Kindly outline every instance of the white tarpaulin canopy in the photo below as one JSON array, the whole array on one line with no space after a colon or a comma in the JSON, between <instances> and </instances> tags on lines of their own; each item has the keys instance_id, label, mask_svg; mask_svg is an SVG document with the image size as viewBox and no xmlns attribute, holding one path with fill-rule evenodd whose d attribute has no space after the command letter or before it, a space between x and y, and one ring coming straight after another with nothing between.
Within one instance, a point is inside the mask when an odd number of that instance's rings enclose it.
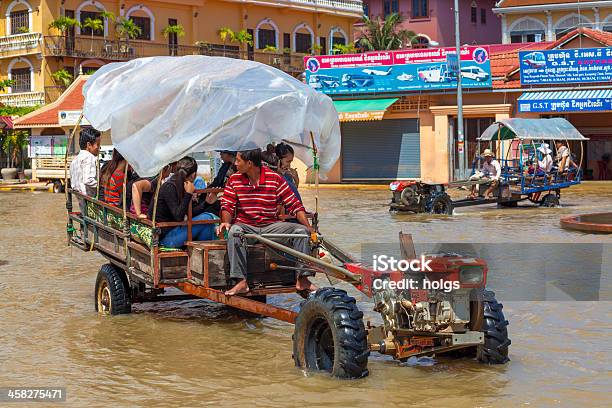
<instances>
[{"instance_id":1,"label":"white tarpaulin canopy","mask_svg":"<svg viewBox=\"0 0 612 408\"><path fill-rule=\"evenodd\" d=\"M313 163L311 132L319 150L320 169L323 174L331 169L340 154L340 131L337 113L330 98L318 92L278 69L252 61L220 57L186 56L182 57L154 57L104 65L88 80L83 89L85 100L83 114L94 128L103 131L111 129L111 138L115 147L141 176L152 176L158 173L165 165L193 152L220 150L245 150L285 141L293 145L297 157L310 167Z\"/></svg>"}]
</instances>

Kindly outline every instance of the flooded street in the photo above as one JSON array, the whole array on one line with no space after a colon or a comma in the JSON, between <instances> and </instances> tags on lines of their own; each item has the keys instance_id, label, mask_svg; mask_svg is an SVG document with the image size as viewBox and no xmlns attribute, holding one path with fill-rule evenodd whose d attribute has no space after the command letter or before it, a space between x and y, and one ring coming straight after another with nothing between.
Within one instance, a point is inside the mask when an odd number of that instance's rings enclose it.
<instances>
[{"instance_id":1,"label":"flooded street","mask_svg":"<svg viewBox=\"0 0 612 408\"><path fill-rule=\"evenodd\" d=\"M489 285L503 302L511 340L509 365L487 367L474 361L443 358L402 364L374 354L369 361L370 377L356 381L337 381L323 375L305 376L292 362L292 325L270 319L245 319L225 307L205 301L190 301L135 305L133 314L113 317L99 316L94 310L94 285L97 271L105 261L99 254L82 252L66 246L64 196L47 193L0 193L0 386L67 387L67 406L260 406L265 407L298 406L357 407L389 406L442 407L602 407L612 405L612 346L609 338L612 333L612 235L592 235L560 229L559 216L612 210L612 184L586 184L563 192L561 208L521 207L507 210L489 206L457 209L452 217L389 213L389 191L378 187L321 187L321 232L358 257L364 243L397 245L399 231L412 233L416 243L492 243L502 269L490 270ZM570 264L573 273L584 273L585 288L568 288L559 283L564 277L545 278L541 270L516 263L524 257L541 260L558 258ZM584 248L598 248L599 258L587 269L565 252L569 248ZM357 298L367 318L377 322L368 299L350 287L339 284ZM298 296L271 296L271 303L298 308ZM314 190L305 188L301 192L308 209L314 206ZM326 279L318 277L318 285L326 285ZM534 250L536 244L548 252Z\"/></svg>"}]
</instances>

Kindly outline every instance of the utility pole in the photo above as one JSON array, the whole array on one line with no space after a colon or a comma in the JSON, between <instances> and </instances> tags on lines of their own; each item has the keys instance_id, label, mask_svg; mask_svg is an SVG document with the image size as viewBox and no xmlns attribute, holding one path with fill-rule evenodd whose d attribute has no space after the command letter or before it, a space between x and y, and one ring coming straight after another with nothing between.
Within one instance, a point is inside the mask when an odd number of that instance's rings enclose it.
<instances>
[{"instance_id":1,"label":"utility pole","mask_svg":"<svg viewBox=\"0 0 612 408\"><path fill-rule=\"evenodd\" d=\"M457 141L459 170L458 174L455 174L455 179L461 179L466 178L466 155L465 151L464 134L463 112L462 89L461 62L461 56L460 51L461 45L460 41L459 4L459 0L454 0L455 32L455 45L458 64L457 79L457 130L458 134Z\"/></svg>"}]
</instances>

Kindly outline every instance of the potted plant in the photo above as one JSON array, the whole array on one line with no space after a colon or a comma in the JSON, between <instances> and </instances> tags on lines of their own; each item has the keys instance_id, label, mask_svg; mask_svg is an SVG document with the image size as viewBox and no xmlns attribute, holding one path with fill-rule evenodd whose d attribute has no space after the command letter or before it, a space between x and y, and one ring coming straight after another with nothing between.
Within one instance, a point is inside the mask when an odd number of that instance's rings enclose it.
<instances>
[{"instance_id":1,"label":"potted plant","mask_svg":"<svg viewBox=\"0 0 612 408\"><path fill-rule=\"evenodd\" d=\"M23 148L27 146L28 142L28 132L21 130L11 130L7 132L3 132L2 143L2 150L7 154L7 167L0 170L0 174L4 180L12 180L16 179L18 171L15 166L19 163L21 163L22 153Z\"/></svg>"},{"instance_id":2,"label":"potted plant","mask_svg":"<svg viewBox=\"0 0 612 408\"><path fill-rule=\"evenodd\" d=\"M99 17L102 18L102 19L104 23L108 23L109 21L113 21L113 23L116 19L114 13L106 11L103 11L99 13ZM106 31L104 31L104 38L106 38Z\"/></svg>"},{"instance_id":3,"label":"potted plant","mask_svg":"<svg viewBox=\"0 0 612 408\"><path fill-rule=\"evenodd\" d=\"M223 43L223 54L225 57L226 46L226 44L229 40L229 42L233 42L235 37L235 35L234 31L227 27L223 27L218 30L219 39L220 38Z\"/></svg>"},{"instance_id":4,"label":"potted plant","mask_svg":"<svg viewBox=\"0 0 612 408\"><path fill-rule=\"evenodd\" d=\"M166 27L162 30L162 34L167 38L174 34L177 42L176 44L170 44L169 42L169 47L170 55L176 56L178 49L178 37L182 37L186 34L182 25L178 24L173 25L171 24Z\"/></svg>"},{"instance_id":5,"label":"potted plant","mask_svg":"<svg viewBox=\"0 0 612 408\"><path fill-rule=\"evenodd\" d=\"M63 68L56 71L52 74L52 76L55 81L55 82L60 84L65 88L66 88L72 83L73 79L74 79L72 74L65 69Z\"/></svg>"},{"instance_id":6,"label":"potted plant","mask_svg":"<svg viewBox=\"0 0 612 408\"><path fill-rule=\"evenodd\" d=\"M319 54L322 49L322 46L318 44L313 44L310 49L313 56L314 55Z\"/></svg>"},{"instance_id":7,"label":"potted plant","mask_svg":"<svg viewBox=\"0 0 612 408\"><path fill-rule=\"evenodd\" d=\"M353 43L351 43L347 45L341 44L334 44L333 47L333 53L336 54L348 54L357 53L357 49Z\"/></svg>"},{"instance_id":8,"label":"potted plant","mask_svg":"<svg viewBox=\"0 0 612 408\"><path fill-rule=\"evenodd\" d=\"M101 20L96 18L94 19L87 17L89 18L86 18L83 25L82 26L83 28L87 28L91 30L91 34L90 53L93 53L93 49L94 35L96 31L104 31L104 24Z\"/></svg>"},{"instance_id":9,"label":"potted plant","mask_svg":"<svg viewBox=\"0 0 612 408\"><path fill-rule=\"evenodd\" d=\"M246 46L252 46L253 44L253 37L248 31L243 29L238 32L235 33L234 37L234 41L238 42L240 45L242 50Z\"/></svg>"},{"instance_id":10,"label":"potted plant","mask_svg":"<svg viewBox=\"0 0 612 408\"><path fill-rule=\"evenodd\" d=\"M278 52L278 51L277 47L270 45L266 45L262 50L263 52L267 52L274 53Z\"/></svg>"},{"instance_id":11,"label":"potted plant","mask_svg":"<svg viewBox=\"0 0 612 408\"><path fill-rule=\"evenodd\" d=\"M127 19L122 17L117 20L116 28L117 34L122 38L124 38L126 43L124 53L129 54L134 50L129 48L129 40L138 37L142 33L142 29L137 25L136 25L132 19Z\"/></svg>"},{"instance_id":12,"label":"potted plant","mask_svg":"<svg viewBox=\"0 0 612 408\"><path fill-rule=\"evenodd\" d=\"M52 21L49 25L49 29L54 29L60 32L63 38L64 46L65 51L71 51L73 47L73 44L68 42L68 38L67 34L70 29L77 26L80 26L80 24L76 19L68 17L62 16ZM59 50L60 46L56 44L55 47Z\"/></svg>"},{"instance_id":13,"label":"potted plant","mask_svg":"<svg viewBox=\"0 0 612 408\"><path fill-rule=\"evenodd\" d=\"M14 85L15 81L10 79L6 79L4 80L0 80L0 92L4 92L5 90L13 85Z\"/></svg>"}]
</instances>

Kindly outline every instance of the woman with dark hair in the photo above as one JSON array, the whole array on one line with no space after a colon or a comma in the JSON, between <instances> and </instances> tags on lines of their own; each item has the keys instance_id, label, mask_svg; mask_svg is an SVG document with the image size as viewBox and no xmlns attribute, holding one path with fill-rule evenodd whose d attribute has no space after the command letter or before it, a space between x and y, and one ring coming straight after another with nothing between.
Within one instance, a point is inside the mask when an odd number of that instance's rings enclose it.
<instances>
[{"instance_id":1,"label":"woman with dark hair","mask_svg":"<svg viewBox=\"0 0 612 408\"><path fill-rule=\"evenodd\" d=\"M279 159L276 155L275 150L275 146L272 144L268 144L265 151L261 152L262 163L272 170L277 171Z\"/></svg>"},{"instance_id":2,"label":"woman with dark hair","mask_svg":"<svg viewBox=\"0 0 612 408\"><path fill-rule=\"evenodd\" d=\"M125 176L125 172L128 166L127 162L119 152L114 148L110 162L105 163L101 170L100 181L100 186L103 191L100 191L103 201L116 207L122 207L122 199L123 187Z\"/></svg>"},{"instance_id":3,"label":"woman with dark hair","mask_svg":"<svg viewBox=\"0 0 612 408\"><path fill-rule=\"evenodd\" d=\"M290 188L300 201L302 201L301 197L298 191L299 179L296 169L290 167L291 164L294 158L294 149L289 144L281 143L275 146L275 154L278 159L278 165L277 172L285 178Z\"/></svg>"},{"instance_id":4,"label":"woman with dark hair","mask_svg":"<svg viewBox=\"0 0 612 408\"><path fill-rule=\"evenodd\" d=\"M155 218L156 222L183 222L188 212L189 204L194 198L195 187L193 183L197 174L197 162L192 157L184 157L177 162L176 170L169 180L161 185L158 198ZM179 226L172 228L163 228L161 233L160 242L162 246L177 248L184 246L187 239L187 226ZM206 199L194 204L192 210L193 220L212 220L217 217L212 213L218 205L216 195L209 194ZM197 241L211 240L215 238L215 224L210 224L192 225L192 240ZM154 205L149 205L149 220L153 218Z\"/></svg>"}]
</instances>

